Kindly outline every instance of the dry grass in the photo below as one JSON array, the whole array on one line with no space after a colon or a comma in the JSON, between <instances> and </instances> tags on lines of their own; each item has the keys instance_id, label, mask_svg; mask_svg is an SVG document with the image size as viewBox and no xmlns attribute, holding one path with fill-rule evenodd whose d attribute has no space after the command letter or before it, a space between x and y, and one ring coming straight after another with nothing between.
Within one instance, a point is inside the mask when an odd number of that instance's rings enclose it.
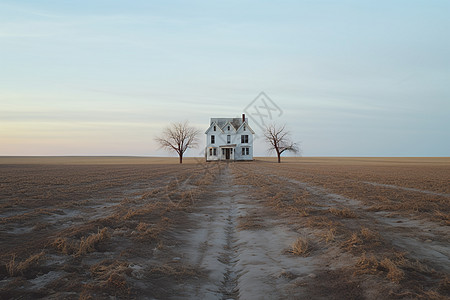
<instances>
[{"instance_id":1,"label":"dry grass","mask_svg":"<svg viewBox=\"0 0 450 300\"><path fill-rule=\"evenodd\" d=\"M42 158L30 159L14 158L18 165L6 165L15 161L7 158L0 174L0 208L5 216L0 222L5 228L0 234L3 249L0 256L4 278L26 274L31 276L50 271L68 271L76 284L54 285L61 291L78 293L81 299L115 298L130 298L130 276L125 258L142 256L147 258L156 249L170 251L174 241L166 233L195 205L206 198L209 184L214 183L221 166L216 164L198 165L187 162L180 166L175 158L158 162L143 158L63 158L59 159ZM396 249L389 240L383 240L379 233L384 225L371 223L372 218L366 218L370 213L366 208L371 206L373 211L384 211L408 218L428 219L449 226L450 204L446 196L401 189L402 187L420 189L437 193L450 193L450 159L367 159L302 158L298 159L286 159L284 163L256 162L230 165L236 185L246 185L245 192L257 202L268 206L290 226L305 236L314 235L319 238L320 251L312 251L307 239L296 240L288 252L313 259L331 250L359 258L355 268L355 281L368 277L385 282L389 281L399 288L391 297L439 299L450 294L449 279L431 268L429 261L410 259L395 255ZM198 276L198 271L188 266L163 264L146 271L147 280L166 281L173 278L183 281ZM247 216L239 219L239 229L259 229L263 222L257 216ZM119 244L122 248L117 253L116 263L110 262L95 263L100 250L114 253ZM64 266L40 263L52 256L60 257L64 261ZM90 214L93 205L106 205L99 209L95 220L83 217ZM16 289L17 298L33 298L30 291ZM340 201L332 202L332 197L321 197L321 191L341 195ZM9 228L19 229L24 226L24 234L7 234ZM31 255L45 248L48 256ZM373 185L364 182L391 185L395 187ZM355 201L346 202L345 198L359 200Z\"/></svg>"},{"instance_id":2,"label":"dry grass","mask_svg":"<svg viewBox=\"0 0 450 300\"><path fill-rule=\"evenodd\" d=\"M127 279L128 275L130 275L132 270L129 268L129 264L125 261L106 259L90 267L89 271L94 281L84 285L83 290L80 295L80 298L85 299L96 299L105 295L114 295L114 297L127 299L130 297L131 289Z\"/></svg>"},{"instance_id":3,"label":"dry grass","mask_svg":"<svg viewBox=\"0 0 450 300\"><path fill-rule=\"evenodd\" d=\"M339 217L344 218L356 218L357 216L353 211L348 208L344 208L340 209L336 208L330 208L328 211L332 214Z\"/></svg>"},{"instance_id":4,"label":"dry grass","mask_svg":"<svg viewBox=\"0 0 450 300\"><path fill-rule=\"evenodd\" d=\"M350 238L349 238L342 243L341 246L343 248L347 250L348 251L355 249L363 244L363 240L359 237L358 233L352 233Z\"/></svg>"},{"instance_id":5,"label":"dry grass","mask_svg":"<svg viewBox=\"0 0 450 300\"><path fill-rule=\"evenodd\" d=\"M306 226L312 228L333 228L337 226L337 224L335 223L327 217L325 216L310 216L306 221Z\"/></svg>"},{"instance_id":6,"label":"dry grass","mask_svg":"<svg viewBox=\"0 0 450 300\"><path fill-rule=\"evenodd\" d=\"M259 216L253 215L247 215L245 216L239 216L238 218L238 222L237 229L240 230L252 230L259 229L263 228L262 221L262 220Z\"/></svg>"},{"instance_id":7,"label":"dry grass","mask_svg":"<svg viewBox=\"0 0 450 300\"><path fill-rule=\"evenodd\" d=\"M57 237L52 244L52 246L62 253L68 255L72 254L75 250L76 247L70 242L69 242L67 238Z\"/></svg>"},{"instance_id":8,"label":"dry grass","mask_svg":"<svg viewBox=\"0 0 450 300\"><path fill-rule=\"evenodd\" d=\"M386 257L380 261L376 258L374 254L368 256L364 253L358 260L355 266L355 274L376 274L382 272L386 273L386 278L395 283L399 283L403 279L405 275L403 270L398 267L403 263L401 261L397 261Z\"/></svg>"},{"instance_id":9,"label":"dry grass","mask_svg":"<svg viewBox=\"0 0 450 300\"><path fill-rule=\"evenodd\" d=\"M322 237L326 243L329 243L335 241L337 229L336 227L331 227L333 228L329 228L326 232L322 234Z\"/></svg>"},{"instance_id":10,"label":"dry grass","mask_svg":"<svg viewBox=\"0 0 450 300\"><path fill-rule=\"evenodd\" d=\"M302 237L299 237L292 243L290 248L288 252L295 255L300 256L308 256L310 252L310 246L308 242L309 241Z\"/></svg>"},{"instance_id":11,"label":"dry grass","mask_svg":"<svg viewBox=\"0 0 450 300\"><path fill-rule=\"evenodd\" d=\"M144 222L138 222L140 223L136 226L136 230L140 231L141 232L145 232L149 227L151 225Z\"/></svg>"},{"instance_id":12,"label":"dry grass","mask_svg":"<svg viewBox=\"0 0 450 300\"><path fill-rule=\"evenodd\" d=\"M363 226L359 232L351 232L350 236L346 240L341 243L341 247L347 251L354 252L354 253L367 251L371 251L377 249L383 243L379 234Z\"/></svg>"},{"instance_id":13,"label":"dry grass","mask_svg":"<svg viewBox=\"0 0 450 300\"><path fill-rule=\"evenodd\" d=\"M380 278L382 282L389 281L397 285L397 290L392 293L392 297L422 298L439 297L446 294L437 284L444 274L432 270L426 263L407 259L397 253L400 249L394 246L389 239L385 239L379 234L387 224L374 222L379 217L386 214L372 214L371 211L379 211L388 212L405 219L427 219L439 222L443 225L449 225L450 204L448 200L450 175L450 159L342 159L304 159L309 163L304 163L302 158L280 164L264 162L256 162L252 165L232 165L236 185L246 183L254 199L274 209L279 216L288 220L289 224L301 232L314 235L320 238L321 251L309 252L310 258L331 251L347 252L347 255L359 257L358 262L353 266L356 281L364 274ZM303 254L304 248L300 242L287 252L293 253L293 248L299 248L298 252ZM395 234L402 236L403 227L388 229ZM407 188L423 190L427 193ZM423 288L417 287L419 283Z\"/></svg>"},{"instance_id":14,"label":"dry grass","mask_svg":"<svg viewBox=\"0 0 450 300\"><path fill-rule=\"evenodd\" d=\"M433 215L432 219L435 220L442 221L445 226L450 226L450 214L447 214L437 210L436 209L433 213Z\"/></svg>"},{"instance_id":15,"label":"dry grass","mask_svg":"<svg viewBox=\"0 0 450 300\"><path fill-rule=\"evenodd\" d=\"M375 256L372 254L368 257L365 252L364 252L360 258L358 260L355 266L355 274L376 274L378 271L379 263Z\"/></svg>"},{"instance_id":16,"label":"dry grass","mask_svg":"<svg viewBox=\"0 0 450 300\"><path fill-rule=\"evenodd\" d=\"M119 156L115 157L111 156L91 156L93 157L85 156L76 157L74 156L58 156L50 157L52 156L32 157L12 157L14 156L4 157L0 156L0 165L4 164L27 165L35 164L42 165L179 165L179 157L145 157L131 156L127 157L123 156ZM198 164L198 158L186 157L183 160L183 165L187 165Z\"/></svg>"},{"instance_id":17,"label":"dry grass","mask_svg":"<svg viewBox=\"0 0 450 300\"><path fill-rule=\"evenodd\" d=\"M380 263L380 267L385 269L386 271L387 269L387 278L391 280L392 282L399 283L404 277L404 272L399 268L398 268L397 264L392 261L392 260L388 258L384 258Z\"/></svg>"},{"instance_id":18,"label":"dry grass","mask_svg":"<svg viewBox=\"0 0 450 300\"><path fill-rule=\"evenodd\" d=\"M450 206L448 199L450 192L450 188L448 184L450 180L450 158L362 158L358 159L350 158L307 158L301 159L294 159L288 164L274 164L262 163L258 164L259 173L267 173L284 176L326 189L334 193L353 199L357 199L376 210L398 211L405 213L416 213L434 220L440 220L445 224L449 224ZM439 194L422 193L414 190L406 190L409 188L434 192Z\"/></svg>"},{"instance_id":19,"label":"dry grass","mask_svg":"<svg viewBox=\"0 0 450 300\"><path fill-rule=\"evenodd\" d=\"M132 273L128 263L124 261L114 260L110 259L106 259L90 267L91 275L95 278L103 281L108 282L113 274L123 274Z\"/></svg>"},{"instance_id":20,"label":"dry grass","mask_svg":"<svg viewBox=\"0 0 450 300\"><path fill-rule=\"evenodd\" d=\"M25 260L21 262L17 262L16 260L16 256L14 253L11 259L6 265L6 269L9 275L9 276L14 277L20 275L22 275L31 269L39 265L39 263L43 260L45 255L44 251L40 252L40 253L32 255Z\"/></svg>"},{"instance_id":21,"label":"dry grass","mask_svg":"<svg viewBox=\"0 0 450 300\"><path fill-rule=\"evenodd\" d=\"M27 280L35 278L39 273L46 274L50 271L70 273L75 283L67 282L61 277L40 291L45 298L52 291L77 293L81 299L101 299L110 297L129 298L130 284L125 266L101 265L91 265L100 252L106 251L122 259L141 255L146 258L154 249L165 250L172 243L170 239L165 239L164 234L175 224L180 221L207 189L219 167L214 164L207 165L212 176L205 176L205 168L200 164L188 162L182 165L161 162L153 164L151 160L143 164L139 159L125 159L117 161L102 158L72 159L25 159L17 165L1 165L0 180L0 208L6 217L0 219L0 225L7 227L0 234L2 245L0 279L25 274ZM27 254L45 248L51 258L59 257L63 263L42 265L43 256L33 256L27 259ZM25 289L18 292L13 285L6 290L23 298L32 298L34 291ZM6 234L8 228L20 229L24 226L24 233ZM91 272L85 273L86 268L91 268Z\"/></svg>"},{"instance_id":22,"label":"dry grass","mask_svg":"<svg viewBox=\"0 0 450 300\"><path fill-rule=\"evenodd\" d=\"M439 283L438 290L443 294L450 295L450 275L446 275Z\"/></svg>"},{"instance_id":23,"label":"dry grass","mask_svg":"<svg viewBox=\"0 0 450 300\"><path fill-rule=\"evenodd\" d=\"M106 241L110 238L110 234L108 232L108 228L105 227L97 232L86 237L82 237L79 241L71 241L67 238L61 237L57 238L52 244L52 246L62 253L68 255L81 256L91 252L97 251L97 248L99 244Z\"/></svg>"},{"instance_id":24,"label":"dry grass","mask_svg":"<svg viewBox=\"0 0 450 300\"><path fill-rule=\"evenodd\" d=\"M360 236L361 236L363 240L376 240L380 239L380 235L377 233L373 231L368 228L363 226L360 231Z\"/></svg>"},{"instance_id":25,"label":"dry grass","mask_svg":"<svg viewBox=\"0 0 450 300\"><path fill-rule=\"evenodd\" d=\"M137 226L142 230L140 230L136 228L139 232L138 239L141 240L150 241L154 241L158 239L164 232L168 230L171 222L172 222L171 219L170 219L166 217L162 217L158 222L157 224Z\"/></svg>"},{"instance_id":26,"label":"dry grass","mask_svg":"<svg viewBox=\"0 0 450 300\"><path fill-rule=\"evenodd\" d=\"M181 265L177 264L173 265L166 264L162 265L151 268L150 273L155 277L167 276L179 280L190 278L195 276L199 276L200 274L198 269L187 265Z\"/></svg>"},{"instance_id":27,"label":"dry grass","mask_svg":"<svg viewBox=\"0 0 450 300\"><path fill-rule=\"evenodd\" d=\"M436 291L430 290L432 291L425 291L424 294L424 299L433 300L448 300L449 298L446 294L442 294Z\"/></svg>"},{"instance_id":28,"label":"dry grass","mask_svg":"<svg viewBox=\"0 0 450 300\"><path fill-rule=\"evenodd\" d=\"M94 234L92 234L85 238L85 237L81 238L78 249L76 253L77 256L83 255L87 253L92 252L98 250L95 248L99 245L98 244L107 240L111 237L110 236L108 232L108 228L105 227Z\"/></svg>"}]
</instances>

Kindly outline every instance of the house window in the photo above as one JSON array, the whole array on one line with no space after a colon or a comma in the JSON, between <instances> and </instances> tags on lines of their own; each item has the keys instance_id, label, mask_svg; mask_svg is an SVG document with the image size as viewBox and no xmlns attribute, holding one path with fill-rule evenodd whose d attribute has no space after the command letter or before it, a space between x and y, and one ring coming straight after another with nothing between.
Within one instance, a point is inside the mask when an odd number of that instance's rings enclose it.
<instances>
[{"instance_id":1,"label":"house window","mask_svg":"<svg viewBox=\"0 0 450 300\"><path fill-rule=\"evenodd\" d=\"M244 124L243 128L243 131L246 131L246 126Z\"/></svg>"},{"instance_id":2,"label":"house window","mask_svg":"<svg viewBox=\"0 0 450 300\"><path fill-rule=\"evenodd\" d=\"M247 147L243 147L242 150L242 155L249 155L249 148Z\"/></svg>"},{"instance_id":3,"label":"house window","mask_svg":"<svg viewBox=\"0 0 450 300\"><path fill-rule=\"evenodd\" d=\"M213 131L216 131L216 126L214 126L213 129Z\"/></svg>"},{"instance_id":4,"label":"house window","mask_svg":"<svg viewBox=\"0 0 450 300\"><path fill-rule=\"evenodd\" d=\"M230 130L230 126L228 124L227 130L228 128L228 132Z\"/></svg>"},{"instance_id":5,"label":"house window","mask_svg":"<svg viewBox=\"0 0 450 300\"><path fill-rule=\"evenodd\" d=\"M213 149L213 155L216 156L217 155L217 151L216 150L218 149L214 148Z\"/></svg>"},{"instance_id":6,"label":"house window","mask_svg":"<svg viewBox=\"0 0 450 300\"><path fill-rule=\"evenodd\" d=\"M231 135L227 135L227 144L230 144L231 140Z\"/></svg>"},{"instance_id":7,"label":"house window","mask_svg":"<svg viewBox=\"0 0 450 300\"><path fill-rule=\"evenodd\" d=\"M211 144L214 144L215 142L215 136L213 135L211 135Z\"/></svg>"},{"instance_id":8,"label":"house window","mask_svg":"<svg viewBox=\"0 0 450 300\"><path fill-rule=\"evenodd\" d=\"M242 148L242 155L245 155L245 148Z\"/></svg>"},{"instance_id":9,"label":"house window","mask_svg":"<svg viewBox=\"0 0 450 300\"><path fill-rule=\"evenodd\" d=\"M233 154L233 149L231 147L230 151L230 154Z\"/></svg>"},{"instance_id":10,"label":"house window","mask_svg":"<svg viewBox=\"0 0 450 300\"><path fill-rule=\"evenodd\" d=\"M222 148L222 155L225 155L225 150L226 149Z\"/></svg>"},{"instance_id":11,"label":"house window","mask_svg":"<svg viewBox=\"0 0 450 300\"><path fill-rule=\"evenodd\" d=\"M248 143L248 135L241 135L241 143Z\"/></svg>"},{"instance_id":12,"label":"house window","mask_svg":"<svg viewBox=\"0 0 450 300\"><path fill-rule=\"evenodd\" d=\"M212 156L212 149L210 147L209 151L209 155Z\"/></svg>"}]
</instances>

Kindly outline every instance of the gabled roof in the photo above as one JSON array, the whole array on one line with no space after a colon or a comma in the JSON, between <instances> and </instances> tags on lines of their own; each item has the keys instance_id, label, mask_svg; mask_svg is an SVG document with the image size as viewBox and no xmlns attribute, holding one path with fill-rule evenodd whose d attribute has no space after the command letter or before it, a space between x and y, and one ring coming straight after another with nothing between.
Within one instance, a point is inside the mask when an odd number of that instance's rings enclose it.
<instances>
[{"instance_id":1,"label":"gabled roof","mask_svg":"<svg viewBox=\"0 0 450 300\"><path fill-rule=\"evenodd\" d=\"M229 124L230 126L230 130L231 128L235 131L237 131L237 129L234 124L233 124L229 121L227 121L223 126L221 129L223 130L221 131L225 131L225 129Z\"/></svg>"},{"instance_id":2,"label":"gabled roof","mask_svg":"<svg viewBox=\"0 0 450 300\"><path fill-rule=\"evenodd\" d=\"M255 133L252 129L247 123L247 121L243 122L245 123L242 123L236 131L240 131L238 130L245 125L246 126L246 130L247 128L252 134L256 134Z\"/></svg>"},{"instance_id":3,"label":"gabled roof","mask_svg":"<svg viewBox=\"0 0 450 300\"><path fill-rule=\"evenodd\" d=\"M217 127L223 134L223 131L219 125L215 122L211 122L211 124L209 128L205 131L205 135L206 134L212 129L215 124L217 130Z\"/></svg>"},{"instance_id":4,"label":"gabled roof","mask_svg":"<svg viewBox=\"0 0 450 300\"><path fill-rule=\"evenodd\" d=\"M228 122L229 123L234 127L235 131L236 130L240 127L243 122L242 118L211 118L211 125L214 121L220 128L224 128ZM247 118L245 118L245 122L248 122Z\"/></svg>"}]
</instances>

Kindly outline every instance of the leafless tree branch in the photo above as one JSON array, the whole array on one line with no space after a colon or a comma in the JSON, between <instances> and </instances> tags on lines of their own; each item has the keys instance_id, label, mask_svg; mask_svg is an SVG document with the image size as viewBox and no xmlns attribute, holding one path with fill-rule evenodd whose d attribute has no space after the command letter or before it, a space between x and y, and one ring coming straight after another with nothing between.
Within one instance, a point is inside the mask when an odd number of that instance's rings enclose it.
<instances>
[{"instance_id":1,"label":"leafless tree branch","mask_svg":"<svg viewBox=\"0 0 450 300\"><path fill-rule=\"evenodd\" d=\"M198 136L201 132L199 130L193 127L189 126L187 121L183 123L173 123L169 126L163 129L162 135L155 138L155 141L159 143L161 147L171 151L175 151L178 155L180 160L180 164L182 163L184 152L189 148L195 148L198 144Z\"/></svg>"},{"instance_id":2,"label":"leafless tree branch","mask_svg":"<svg viewBox=\"0 0 450 300\"><path fill-rule=\"evenodd\" d=\"M300 151L299 145L291 140L289 131L286 130L285 125L282 126L270 125L265 128L264 135L265 140L269 145L269 150L277 152L278 162L279 164L281 161L281 154L286 151L295 153L299 153Z\"/></svg>"}]
</instances>

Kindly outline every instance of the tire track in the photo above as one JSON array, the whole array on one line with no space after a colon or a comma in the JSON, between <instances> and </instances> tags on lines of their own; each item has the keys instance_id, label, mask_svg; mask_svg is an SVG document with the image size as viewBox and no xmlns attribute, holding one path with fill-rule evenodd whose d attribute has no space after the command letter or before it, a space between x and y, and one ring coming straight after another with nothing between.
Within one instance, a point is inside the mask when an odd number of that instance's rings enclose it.
<instances>
[{"instance_id":1,"label":"tire track","mask_svg":"<svg viewBox=\"0 0 450 300\"><path fill-rule=\"evenodd\" d=\"M233 202L231 200L230 205L229 214L227 220L227 225L225 229L226 237L226 242L224 246L222 255L218 260L225 265L225 270L221 286L218 291L222 294L222 299L239 299L238 276L238 270L236 270L236 265L238 261L238 258L236 254L236 247L237 247L234 243L236 232L236 208Z\"/></svg>"}]
</instances>

